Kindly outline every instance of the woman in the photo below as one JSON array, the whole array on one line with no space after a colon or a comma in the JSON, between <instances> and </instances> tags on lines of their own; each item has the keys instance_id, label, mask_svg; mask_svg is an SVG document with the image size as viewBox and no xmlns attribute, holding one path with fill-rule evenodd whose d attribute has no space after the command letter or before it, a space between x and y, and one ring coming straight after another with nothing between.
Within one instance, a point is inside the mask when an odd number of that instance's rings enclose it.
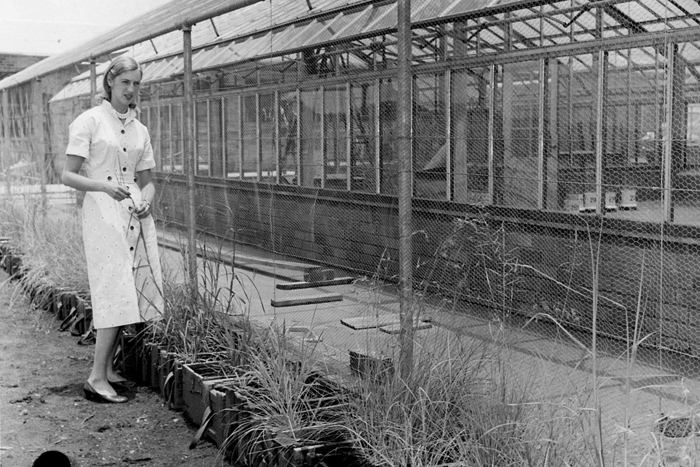
<instances>
[{"instance_id":1,"label":"woman","mask_svg":"<svg viewBox=\"0 0 700 467\"><path fill-rule=\"evenodd\" d=\"M121 326L142 322L159 317L163 308L161 276L156 233L151 208L155 193L151 172L155 164L149 134L145 126L137 120L135 107L142 75L141 67L131 57L120 56L111 63L103 78L104 99L101 104L81 114L71 125L62 182L66 185L86 193L83 204L83 233L96 339L93 368L84 388L85 398L99 402L124 403L128 398L117 394L115 387L128 386L129 382L113 370L113 360ZM81 168L85 168L85 175L80 174Z\"/></svg>"}]
</instances>

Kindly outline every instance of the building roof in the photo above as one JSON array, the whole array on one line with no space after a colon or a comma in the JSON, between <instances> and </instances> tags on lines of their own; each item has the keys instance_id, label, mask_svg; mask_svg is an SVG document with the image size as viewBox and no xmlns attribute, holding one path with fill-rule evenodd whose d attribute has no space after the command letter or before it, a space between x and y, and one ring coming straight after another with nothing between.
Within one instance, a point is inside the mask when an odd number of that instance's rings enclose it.
<instances>
[{"instance_id":1,"label":"building roof","mask_svg":"<svg viewBox=\"0 0 700 467\"><path fill-rule=\"evenodd\" d=\"M129 53L144 66L145 81L164 80L183 72L182 52L183 44L182 34L178 29L183 24L199 23L192 29L193 65L194 71L214 68L266 56L294 52L305 48L391 33L397 29L396 0L197 0L175 0L156 10L66 53L46 59L0 82L0 90L90 58L104 59L105 54L117 51ZM482 46L501 42L499 24L513 20L513 33L517 39L515 48L562 44L577 41L595 40L595 11L584 0L411 0L411 19L414 29L456 18L483 18L483 23L470 25L469 34L479 34ZM700 24L700 5L692 0L675 0L669 4L666 0L608 0L596 2L605 13L605 37L696 27ZM54 99L66 98L89 92L89 84L72 83ZM73 81L88 80L87 72L75 77ZM692 44L690 55L697 55L700 50ZM513 13L508 20L502 15L507 9Z\"/></svg>"},{"instance_id":2,"label":"building roof","mask_svg":"<svg viewBox=\"0 0 700 467\"><path fill-rule=\"evenodd\" d=\"M218 46L214 53L220 58L227 55L221 45L247 43L243 53L235 46L231 46L230 58L236 58L236 54L250 57L251 45L261 46L266 38L274 44L273 51L291 45L298 47L309 44L309 40L320 41L351 36L359 31L367 33L396 28L396 5L394 0L175 0L157 9L69 51L46 59L0 82L0 89L11 87L71 65L91 59L102 61L106 55L132 47L131 54L140 61L150 61L182 53L182 35L179 30L183 24L200 23L192 29L192 49ZM433 18L457 12L478 10L494 4L533 3L513 0L413 0L412 12L414 22L424 19L426 13ZM319 19L314 25L303 25L304 31L300 30L300 23L312 18L320 18L332 15L334 29L328 28L329 20ZM280 29L273 36L269 34L262 39L254 36L264 31ZM200 52L202 62L209 62L216 58ZM344 12L351 9L359 10L349 15ZM290 45L287 39L295 39Z\"/></svg>"}]
</instances>

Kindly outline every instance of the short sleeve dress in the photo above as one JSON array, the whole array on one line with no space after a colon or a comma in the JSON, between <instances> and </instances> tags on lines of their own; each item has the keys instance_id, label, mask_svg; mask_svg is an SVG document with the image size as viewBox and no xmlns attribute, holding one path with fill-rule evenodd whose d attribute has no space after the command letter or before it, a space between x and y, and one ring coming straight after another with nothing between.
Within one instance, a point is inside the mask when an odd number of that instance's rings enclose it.
<instances>
[{"instance_id":1,"label":"short sleeve dress","mask_svg":"<svg viewBox=\"0 0 700 467\"><path fill-rule=\"evenodd\" d=\"M140 220L134 213L141 200L141 192L137 183L138 172L156 167L148 129L136 119L136 111L132 108L122 124L110 102L106 101L82 114L71 123L67 154L86 158L83 164L87 177L97 180L113 181L125 186L132 196L120 202L101 192L86 192L82 210L83 236L93 314L93 324L96 329L115 327L157 319L163 315L162 277L155 224L152 215Z\"/></svg>"}]
</instances>

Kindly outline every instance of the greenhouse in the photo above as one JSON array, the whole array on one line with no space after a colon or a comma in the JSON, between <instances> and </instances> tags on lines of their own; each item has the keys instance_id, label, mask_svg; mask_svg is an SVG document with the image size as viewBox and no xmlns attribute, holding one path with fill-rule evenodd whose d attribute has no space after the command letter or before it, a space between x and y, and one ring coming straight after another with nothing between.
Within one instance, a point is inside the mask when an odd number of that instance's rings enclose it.
<instances>
[{"instance_id":1,"label":"greenhouse","mask_svg":"<svg viewBox=\"0 0 700 467\"><path fill-rule=\"evenodd\" d=\"M67 140L67 125L100 95L102 76L111 56L130 54L143 64L144 76L140 98L141 120L148 126L156 153L160 221L187 227L187 134L191 134L196 227L218 235L365 273L398 271L398 202L401 160L409 159L412 222L415 283L478 303L492 302L493 285L474 271L481 267L473 251L454 254L448 247L461 228L459 221L476 219L503 233L505 252L537 271L522 276L508 306L520 314L559 309L563 320L575 316L575 325L590 327L590 305L574 297L560 307L562 283L591 287L591 263L577 260L578 242L595 237L600 248L598 286L615 304L601 326L612 336L625 321L614 308L634 308L639 280L662 286L645 290L648 324L657 344L696 355L695 312L700 148L699 39L700 7L690 0L600 1L412 1L410 16L410 144L408 153L399 152L400 65L396 2L292 0L285 2L188 2L185 9L167 6L69 53L51 57L2 81L2 162L8 190L27 179L49 186L57 181Z\"/></svg>"},{"instance_id":2,"label":"greenhouse","mask_svg":"<svg viewBox=\"0 0 700 467\"><path fill-rule=\"evenodd\" d=\"M565 339L585 349L582 356L567 356L556 362L578 372L601 343L612 367L625 360L634 371L636 358L681 372L682 396L661 385L662 376L625 380L629 404L635 390L695 407L684 375L695 375L700 355L700 272L700 4L691 0L410 0L186 0L170 3L73 50L43 60L0 81L0 193L10 200L34 191L46 206L57 198L71 121L101 100L103 76L114 57L133 56L143 68L138 113L149 132L156 159L154 179L158 187L155 217L160 229L187 234L190 280L197 281L196 240L204 236L346 271L395 287L402 312L401 340L411 330L413 308L434 307L485 320L489 345L502 343L504 329L529 330L554 341ZM626 436L632 423L606 421L605 429ZM554 344L522 351L558 359ZM597 460L574 465L609 465ZM597 439L608 448L617 441Z\"/></svg>"}]
</instances>

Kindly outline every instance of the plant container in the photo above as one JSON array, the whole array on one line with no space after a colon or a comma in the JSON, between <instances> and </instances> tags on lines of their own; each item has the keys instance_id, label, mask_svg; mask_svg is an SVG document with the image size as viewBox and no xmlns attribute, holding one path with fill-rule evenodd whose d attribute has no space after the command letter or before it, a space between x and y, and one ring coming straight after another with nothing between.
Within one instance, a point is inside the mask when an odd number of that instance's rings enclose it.
<instances>
[{"instance_id":1,"label":"plant container","mask_svg":"<svg viewBox=\"0 0 700 467\"><path fill-rule=\"evenodd\" d=\"M389 357L356 351L349 350L350 360L350 367L351 373L364 379L367 379L376 384L382 384L393 378L395 372L394 367L393 360Z\"/></svg>"},{"instance_id":2,"label":"plant container","mask_svg":"<svg viewBox=\"0 0 700 467\"><path fill-rule=\"evenodd\" d=\"M161 350L158 344L152 343L150 346L150 355L151 359L150 374L150 379L148 382L149 386L156 392L160 392L160 354Z\"/></svg>"},{"instance_id":3,"label":"plant container","mask_svg":"<svg viewBox=\"0 0 700 467\"><path fill-rule=\"evenodd\" d=\"M207 408L210 407L210 391L215 385L223 383L231 379L232 373L226 373L220 364L206 362L208 363L196 363L186 364L182 366L183 389L183 413L188 419L199 426L204 420L204 415Z\"/></svg>"},{"instance_id":4,"label":"plant container","mask_svg":"<svg viewBox=\"0 0 700 467\"><path fill-rule=\"evenodd\" d=\"M277 431L261 427L257 430L253 428L233 442L237 449L233 450L231 460L234 465L291 467L354 467L360 465L350 442L344 441L316 440L312 437L304 437L304 427L297 432L298 438L294 440L286 439L284 444L278 441Z\"/></svg>"},{"instance_id":5,"label":"plant container","mask_svg":"<svg viewBox=\"0 0 700 467\"><path fill-rule=\"evenodd\" d=\"M213 442L217 447L222 447L229 438L234 427L240 415L235 392L232 388L221 385L215 385L210 391L210 405L213 415L212 419L205 432L205 436Z\"/></svg>"},{"instance_id":6,"label":"plant container","mask_svg":"<svg viewBox=\"0 0 700 467\"><path fill-rule=\"evenodd\" d=\"M153 379L152 373L153 371L153 347L157 348L157 344L150 342L145 342L141 351L140 356L141 365L140 366L141 372L140 377L140 381L143 385L151 387Z\"/></svg>"},{"instance_id":7,"label":"plant container","mask_svg":"<svg viewBox=\"0 0 700 467\"><path fill-rule=\"evenodd\" d=\"M166 357L165 364L161 368L161 376L162 380L161 393L164 399L168 404L169 408L176 410L182 410L184 405L183 396L183 363L177 354L169 352L164 353ZM164 357L161 352L161 359Z\"/></svg>"},{"instance_id":8,"label":"plant container","mask_svg":"<svg viewBox=\"0 0 700 467\"><path fill-rule=\"evenodd\" d=\"M120 336L120 345L121 349L117 360L116 369L126 378L133 381L137 381L141 379L141 357L143 345L143 339L140 335L127 332L122 332Z\"/></svg>"}]
</instances>

